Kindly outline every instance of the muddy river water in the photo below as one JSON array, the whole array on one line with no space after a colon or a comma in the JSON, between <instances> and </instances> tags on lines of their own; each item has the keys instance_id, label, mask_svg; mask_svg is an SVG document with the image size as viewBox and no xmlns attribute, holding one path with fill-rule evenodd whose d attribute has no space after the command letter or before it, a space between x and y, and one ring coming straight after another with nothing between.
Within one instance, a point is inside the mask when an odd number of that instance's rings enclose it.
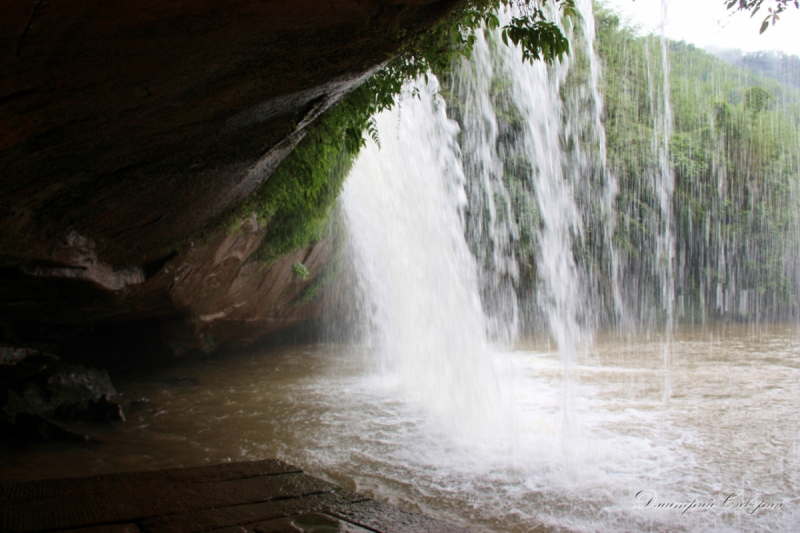
<instances>
[{"instance_id":1,"label":"muddy river water","mask_svg":"<svg viewBox=\"0 0 800 533\"><path fill-rule=\"evenodd\" d=\"M134 377L115 376L117 388L130 403L127 422L104 428L85 428L95 439L88 444L50 444L2 450L1 478L14 480L84 475L277 457L349 489L479 531L798 531L800 518L800 329L795 325L681 328L667 343L661 334L596 339L592 347L578 354L567 383L559 357L545 342L529 341L490 354L503 395L497 423L455 432L456 424L405 397L395 381L364 347L328 344L275 348L233 357L206 360Z\"/></svg>"}]
</instances>

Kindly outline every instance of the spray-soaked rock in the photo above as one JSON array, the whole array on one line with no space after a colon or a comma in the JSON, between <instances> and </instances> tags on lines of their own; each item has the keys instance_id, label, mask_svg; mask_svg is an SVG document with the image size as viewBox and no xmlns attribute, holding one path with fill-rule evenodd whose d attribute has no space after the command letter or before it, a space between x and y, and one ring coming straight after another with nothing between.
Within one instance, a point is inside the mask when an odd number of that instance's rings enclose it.
<instances>
[{"instance_id":1,"label":"spray-soaked rock","mask_svg":"<svg viewBox=\"0 0 800 533\"><path fill-rule=\"evenodd\" d=\"M83 435L62 424L66 422L82 422L99 423L125 420L122 409L116 400L117 392L112 383L107 371L72 365L53 364L59 358L31 350L9 349L4 350L2 382L0 386L0 428L6 438L17 438L26 441L37 441L85 439Z\"/></svg>"},{"instance_id":2,"label":"spray-soaked rock","mask_svg":"<svg viewBox=\"0 0 800 533\"><path fill-rule=\"evenodd\" d=\"M56 418L66 420L83 420L93 422L104 422L125 419L120 405L111 399L117 396L117 392L112 383L106 370L101 370L71 365L62 365L55 368L47 377L46 386L50 396L50 402L53 407L53 414Z\"/></svg>"},{"instance_id":3,"label":"spray-soaked rock","mask_svg":"<svg viewBox=\"0 0 800 533\"><path fill-rule=\"evenodd\" d=\"M57 356L31 349L26 348L6 347L4 346L0 348L0 387L4 387L10 384L25 381L38 374L47 368L58 362L59 358Z\"/></svg>"},{"instance_id":4,"label":"spray-soaked rock","mask_svg":"<svg viewBox=\"0 0 800 533\"><path fill-rule=\"evenodd\" d=\"M104 396L116 396L117 392L112 383L106 370L93 369L75 365L59 365L51 370L48 374L45 382L52 403L56 406L67 405L98 399Z\"/></svg>"}]
</instances>

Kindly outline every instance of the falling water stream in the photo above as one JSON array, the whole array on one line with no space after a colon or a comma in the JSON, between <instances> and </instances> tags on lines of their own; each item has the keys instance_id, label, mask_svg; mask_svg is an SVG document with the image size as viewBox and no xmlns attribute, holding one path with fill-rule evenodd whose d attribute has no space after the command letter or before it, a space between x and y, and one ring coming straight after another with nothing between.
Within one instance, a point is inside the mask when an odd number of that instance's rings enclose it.
<instances>
[{"instance_id":1,"label":"falling water stream","mask_svg":"<svg viewBox=\"0 0 800 533\"><path fill-rule=\"evenodd\" d=\"M488 355L490 351L478 289L475 264L465 240L462 225L462 211L466 203L458 146L455 141L457 126L446 118L444 102L434 96L437 86L435 80L419 89L419 99L407 96L393 113L385 113L376 117L382 148L372 145L359 158L350 174L342 199L354 251L353 267L372 309L371 346L390 379L413 401L439 415L441 421L453 421L452 431L464 430L477 434L487 431L499 412L499 390Z\"/></svg>"},{"instance_id":2,"label":"falling water stream","mask_svg":"<svg viewBox=\"0 0 800 533\"><path fill-rule=\"evenodd\" d=\"M525 64L492 33L479 34L472 60L463 62L447 79L418 80L395 108L376 117L380 146L370 140L355 164L340 200L349 234L347 261L353 281L352 304L365 322L362 342L274 348L116 380L130 407L128 423L110 428L87 428L99 445L37 445L25 450L4 450L0 477L22 479L200 464L277 456L349 489L479 531L794 531L800 523L800 329L797 324L680 326L674 322L674 236L670 217L673 186L667 142L671 130L667 71L652 70L654 145L660 171L646 178L659 200L654 273L664 291L655 301L667 327L599 329L603 321L618 326L632 317L624 297L639 290L623 286L626 273L612 243L617 180L607 165L599 66L593 47L594 27L589 3L578 2L585 18L571 30L575 57L554 66ZM604 265L588 265L575 252L588 249L605 258Z\"/></svg>"}]
</instances>

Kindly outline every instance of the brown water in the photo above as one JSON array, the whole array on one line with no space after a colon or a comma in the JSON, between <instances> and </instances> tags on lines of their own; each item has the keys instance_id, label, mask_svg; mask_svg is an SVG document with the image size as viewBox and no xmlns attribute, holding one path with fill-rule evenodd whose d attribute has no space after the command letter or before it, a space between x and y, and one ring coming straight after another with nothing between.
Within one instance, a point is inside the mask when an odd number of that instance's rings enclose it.
<instances>
[{"instance_id":1,"label":"brown water","mask_svg":"<svg viewBox=\"0 0 800 533\"><path fill-rule=\"evenodd\" d=\"M395 381L376 368L367 349L352 346L318 345L286 348L232 358L207 360L129 380L116 378L116 386L128 400L148 398L130 407L127 422L104 428L85 428L97 441L89 444L52 444L2 451L1 478L17 480L196 465L276 456L344 487L480 531L525 532L540 528L567 531L798 531L800 522L800 329L795 326L727 327L710 329L690 328L677 332L667 346L659 334L628 339L601 338L580 356L565 395L562 363L546 343L532 341L492 355L504 393L502 424L489 430L452 435L449 422L404 399ZM674 507L695 500L693 508ZM669 353L670 365L665 368L664 351Z\"/></svg>"}]
</instances>

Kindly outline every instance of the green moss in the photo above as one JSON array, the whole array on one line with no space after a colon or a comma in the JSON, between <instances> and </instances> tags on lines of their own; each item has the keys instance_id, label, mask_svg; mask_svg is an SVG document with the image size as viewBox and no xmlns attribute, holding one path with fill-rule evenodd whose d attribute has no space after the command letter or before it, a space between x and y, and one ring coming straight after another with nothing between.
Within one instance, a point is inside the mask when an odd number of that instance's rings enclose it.
<instances>
[{"instance_id":1,"label":"green moss","mask_svg":"<svg viewBox=\"0 0 800 533\"><path fill-rule=\"evenodd\" d=\"M327 267L307 288L303 290L299 296L293 301L293 305L301 305L313 301L320 294L323 289L329 285L332 281L338 277L342 270L342 263L340 259L339 261L332 262L332 266Z\"/></svg>"},{"instance_id":2,"label":"green moss","mask_svg":"<svg viewBox=\"0 0 800 533\"><path fill-rule=\"evenodd\" d=\"M305 280L310 276L308 269L301 263L297 262L292 265L292 270L294 274L298 276L301 280Z\"/></svg>"},{"instance_id":3,"label":"green moss","mask_svg":"<svg viewBox=\"0 0 800 533\"><path fill-rule=\"evenodd\" d=\"M333 244L333 255L326 263L322 272L315 278L313 282L300 293L291 304L294 305L301 305L314 301L331 282L338 278L343 270L346 233L343 215L339 207L335 206L332 210L326 230L326 238L331 240Z\"/></svg>"},{"instance_id":4,"label":"green moss","mask_svg":"<svg viewBox=\"0 0 800 533\"><path fill-rule=\"evenodd\" d=\"M340 105L328 113L312 128L291 154L259 190L247 200L237 218L246 218L254 214L260 224L266 227L267 231L264 241L253 257L268 264L278 257L318 240L327 221L328 213L340 191L353 162L358 149L344 139L349 130L358 126L359 120L366 121L370 118L353 113L353 101L357 99L363 89L359 89Z\"/></svg>"}]
</instances>

